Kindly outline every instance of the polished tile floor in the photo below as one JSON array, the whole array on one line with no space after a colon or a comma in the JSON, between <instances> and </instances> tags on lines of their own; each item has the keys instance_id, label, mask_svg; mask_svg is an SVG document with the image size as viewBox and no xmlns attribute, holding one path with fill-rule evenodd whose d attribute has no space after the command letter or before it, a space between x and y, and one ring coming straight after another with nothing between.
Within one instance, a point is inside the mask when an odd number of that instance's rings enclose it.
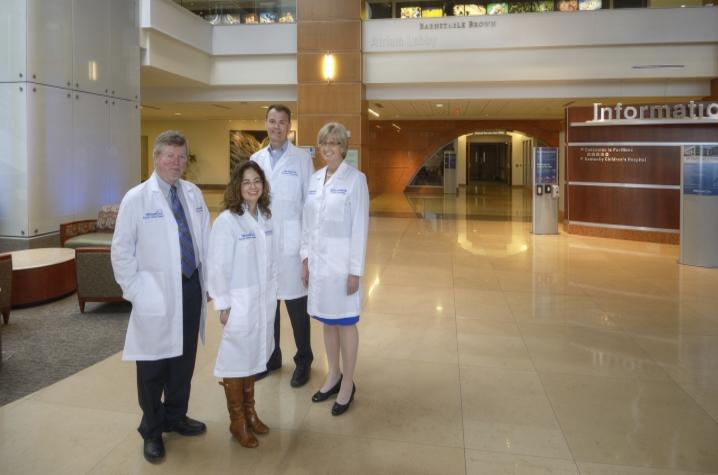
<instances>
[{"instance_id":1,"label":"polished tile floor","mask_svg":"<svg viewBox=\"0 0 718 475\"><path fill-rule=\"evenodd\" d=\"M678 266L676 246L567 235L535 236L530 233L530 204L523 190L488 186L482 194L444 198L385 195L373 197L365 285L365 310L360 323L360 349L356 400L347 414L339 418L330 416L331 403L312 404L309 399L321 382L326 367L319 324L311 323L316 359L309 385L300 389L290 388L292 342L286 315L282 323L283 369L257 385L258 412L273 430L255 450L242 448L229 436L224 394L211 373L221 329L212 312L206 346L199 351L189 414L208 423L208 434L195 438L166 435L167 459L159 466L147 465L141 454L133 367L116 355L69 378L0 409L0 473L113 473L480 474L663 474L718 473L718 270ZM209 195L210 206L217 207L220 197Z\"/></svg>"}]
</instances>

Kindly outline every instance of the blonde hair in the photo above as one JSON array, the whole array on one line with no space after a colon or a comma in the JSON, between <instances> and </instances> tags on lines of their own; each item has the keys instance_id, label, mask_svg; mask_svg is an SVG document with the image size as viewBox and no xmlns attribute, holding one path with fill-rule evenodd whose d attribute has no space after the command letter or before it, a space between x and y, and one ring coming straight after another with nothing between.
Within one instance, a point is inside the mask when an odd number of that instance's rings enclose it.
<instances>
[{"instance_id":1,"label":"blonde hair","mask_svg":"<svg viewBox=\"0 0 718 475\"><path fill-rule=\"evenodd\" d=\"M331 138L340 145L342 158L345 158L347 153L349 136L348 132L345 126L337 122L330 122L323 126L318 133L317 140L318 145L325 143L328 138Z\"/></svg>"}]
</instances>

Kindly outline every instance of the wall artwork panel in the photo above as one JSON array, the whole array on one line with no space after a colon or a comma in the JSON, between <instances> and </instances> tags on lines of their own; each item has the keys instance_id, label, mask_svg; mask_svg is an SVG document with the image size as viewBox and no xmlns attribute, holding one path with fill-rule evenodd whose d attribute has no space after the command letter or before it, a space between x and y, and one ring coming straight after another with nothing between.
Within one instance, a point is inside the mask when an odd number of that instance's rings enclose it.
<instances>
[{"instance_id":1,"label":"wall artwork panel","mask_svg":"<svg viewBox=\"0 0 718 475\"><path fill-rule=\"evenodd\" d=\"M268 133L264 130L230 130L229 133L229 169L230 177L235 167L249 160L252 154L269 145ZM288 135L288 139L294 144L296 139L296 131L291 130Z\"/></svg>"}]
</instances>

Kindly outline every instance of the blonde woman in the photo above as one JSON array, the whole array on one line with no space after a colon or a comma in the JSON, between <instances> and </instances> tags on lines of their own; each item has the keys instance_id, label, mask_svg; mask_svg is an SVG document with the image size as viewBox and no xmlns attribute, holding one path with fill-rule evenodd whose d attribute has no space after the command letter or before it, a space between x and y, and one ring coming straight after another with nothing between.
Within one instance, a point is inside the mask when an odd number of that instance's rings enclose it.
<instances>
[{"instance_id":1,"label":"blonde woman","mask_svg":"<svg viewBox=\"0 0 718 475\"><path fill-rule=\"evenodd\" d=\"M361 311L362 296L361 279L364 269L368 227L369 194L365 174L344 162L348 145L348 132L342 124L333 122L325 125L318 134L318 144L321 155L328 165L313 174L310 180L303 216L301 256L303 260L302 278L308 287L308 313L322 324L329 371L322 387L312 396L312 402L323 402L336 393L336 400L331 412L335 417L347 411L354 398L355 391L354 376L357 358L358 340L357 325Z\"/></svg>"}]
</instances>

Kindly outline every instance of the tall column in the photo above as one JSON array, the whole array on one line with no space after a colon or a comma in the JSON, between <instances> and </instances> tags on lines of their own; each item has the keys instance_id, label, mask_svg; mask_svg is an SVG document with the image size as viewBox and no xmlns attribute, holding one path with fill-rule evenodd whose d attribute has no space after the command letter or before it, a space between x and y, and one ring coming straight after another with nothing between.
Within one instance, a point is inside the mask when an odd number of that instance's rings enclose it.
<instances>
[{"instance_id":1,"label":"tall column","mask_svg":"<svg viewBox=\"0 0 718 475\"><path fill-rule=\"evenodd\" d=\"M363 0L302 0L297 2L297 36L298 118L299 123L298 145L315 146L317 133L324 124L331 121L338 121L345 125L351 133L349 148L358 150L361 165L367 136L367 126L365 88L362 82L362 54L361 49ZM326 53L334 54L336 62L336 76L330 83L322 78L322 60ZM317 153L314 165L319 168L325 165Z\"/></svg>"}]
</instances>

